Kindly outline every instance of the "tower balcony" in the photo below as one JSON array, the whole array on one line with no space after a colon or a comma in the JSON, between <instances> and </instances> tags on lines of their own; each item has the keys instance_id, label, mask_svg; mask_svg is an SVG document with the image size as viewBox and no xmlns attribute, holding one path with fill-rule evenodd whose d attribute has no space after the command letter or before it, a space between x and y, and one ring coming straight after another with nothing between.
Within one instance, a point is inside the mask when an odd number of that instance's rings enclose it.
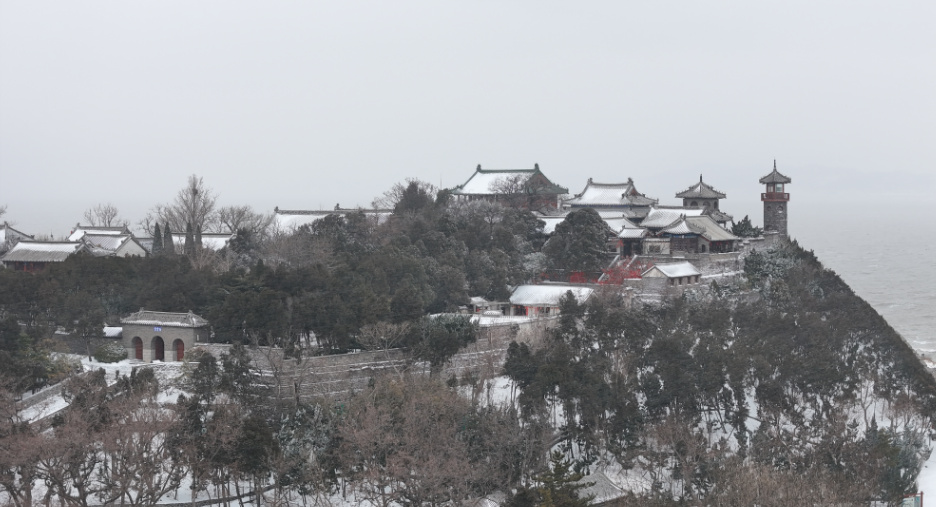
<instances>
[{"instance_id":1,"label":"tower balcony","mask_svg":"<svg viewBox=\"0 0 936 507\"><path fill-rule=\"evenodd\" d=\"M775 192L770 192L766 193L761 193L761 200L767 202L784 202L789 201L789 193Z\"/></svg>"}]
</instances>

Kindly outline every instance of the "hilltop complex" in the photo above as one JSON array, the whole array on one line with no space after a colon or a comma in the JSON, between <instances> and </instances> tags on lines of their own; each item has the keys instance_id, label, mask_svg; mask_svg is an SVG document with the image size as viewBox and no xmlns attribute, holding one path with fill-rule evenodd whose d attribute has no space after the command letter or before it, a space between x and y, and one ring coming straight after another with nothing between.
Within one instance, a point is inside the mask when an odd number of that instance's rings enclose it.
<instances>
[{"instance_id":1,"label":"hilltop complex","mask_svg":"<svg viewBox=\"0 0 936 507\"><path fill-rule=\"evenodd\" d=\"M535 163L532 169L483 169L480 164L464 183L440 192L449 196L449 206L476 206L483 202L532 213L541 223L545 252L568 240L564 250L584 249L582 238L593 243L592 262L587 265L553 263L543 266L525 283L541 287L534 290L522 284L509 286L512 298L485 299L486 294L469 294L473 302L462 306L472 312L496 311L506 315L556 315L562 290L547 290L542 286L622 286L630 299L636 297L650 302L694 288L702 289L710 282L739 274L743 254L761 245L768 245L787 235L788 177L779 172L774 161L773 170L758 181L766 186L762 196L764 228L738 228L733 216L723 210L722 201L728 197L699 176L699 180L673 195L682 205L661 205L659 199L640 193L632 177L621 183L597 182L590 177L580 192L574 193L553 181ZM4 224L0 262L8 269L35 272L74 255L125 257L153 255L155 238L136 237L127 226L101 227L78 224L66 237L66 241L39 241ZM345 218L361 214L376 226L394 219L395 209L343 208L337 205L332 210L273 210L272 225L277 231L293 231L310 226L330 216ZM235 231L224 233L199 232L193 237L166 231L165 242L177 254L186 254L192 241L207 251L223 251L236 236ZM152 352L147 346L147 357L158 357Z\"/></svg>"}]
</instances>

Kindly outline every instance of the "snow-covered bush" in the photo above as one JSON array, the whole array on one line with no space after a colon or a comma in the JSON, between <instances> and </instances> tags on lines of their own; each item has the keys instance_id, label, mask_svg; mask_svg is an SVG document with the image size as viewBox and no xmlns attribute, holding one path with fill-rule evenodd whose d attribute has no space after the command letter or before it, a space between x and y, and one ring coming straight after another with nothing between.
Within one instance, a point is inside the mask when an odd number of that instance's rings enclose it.
<instances>
[{"instance_id":1,"label":"snow-covered bush","mask_svg":"<svg viewBox=\"0 0 936 507\"><path fill-rule=\"evenodd\" d=\"M107 342L98 346L94 352L93 357L98 361L104 363L112 363L121 361L127 357L127 352L120 342Z\"/></svg>"}]
</instances>

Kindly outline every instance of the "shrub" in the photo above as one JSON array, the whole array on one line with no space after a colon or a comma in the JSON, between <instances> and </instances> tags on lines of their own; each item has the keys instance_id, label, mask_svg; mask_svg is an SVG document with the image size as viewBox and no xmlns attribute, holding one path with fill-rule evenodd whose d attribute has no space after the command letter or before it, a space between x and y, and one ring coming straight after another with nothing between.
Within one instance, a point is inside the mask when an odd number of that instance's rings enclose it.
<instances>
[{"instance_id":1,"label":"shrub","mask_svg":"<svg viewBox=\"0 0 936 507\"><path fill-rule=\"evenodd\" d=\"M97 361L104 363L115 363L127 358L127 350L118 342L107 342L100 345L95 349L93 356Z\"/></svg>"}]
</instances>

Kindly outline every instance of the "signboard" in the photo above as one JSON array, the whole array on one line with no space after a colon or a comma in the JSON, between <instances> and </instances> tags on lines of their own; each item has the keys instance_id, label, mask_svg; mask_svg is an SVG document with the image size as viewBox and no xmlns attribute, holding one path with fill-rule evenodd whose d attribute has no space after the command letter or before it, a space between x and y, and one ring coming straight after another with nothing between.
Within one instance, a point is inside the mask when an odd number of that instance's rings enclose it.
<instances>
[{"instance_id":1,"label":"signboard","mask_svg":"<svg viewBox=\"0 0 936 507\"><path fill-rule=\"evenodd\" d=\"M920 493L904 497L901 504L901 507L922 507L923 503L923 494L921 491Z\"/></svg>"},{"instance_id":2,"label":"signboard","mask_svg":"<svg viewBox=\"0 0 936 507\"><path fill-rule=\"evenodd\" d=\"M162 330L163 329L159 326L156 326L152 329L154 329L154 332L161 332Z\"/></svg>"}]
</instances>

